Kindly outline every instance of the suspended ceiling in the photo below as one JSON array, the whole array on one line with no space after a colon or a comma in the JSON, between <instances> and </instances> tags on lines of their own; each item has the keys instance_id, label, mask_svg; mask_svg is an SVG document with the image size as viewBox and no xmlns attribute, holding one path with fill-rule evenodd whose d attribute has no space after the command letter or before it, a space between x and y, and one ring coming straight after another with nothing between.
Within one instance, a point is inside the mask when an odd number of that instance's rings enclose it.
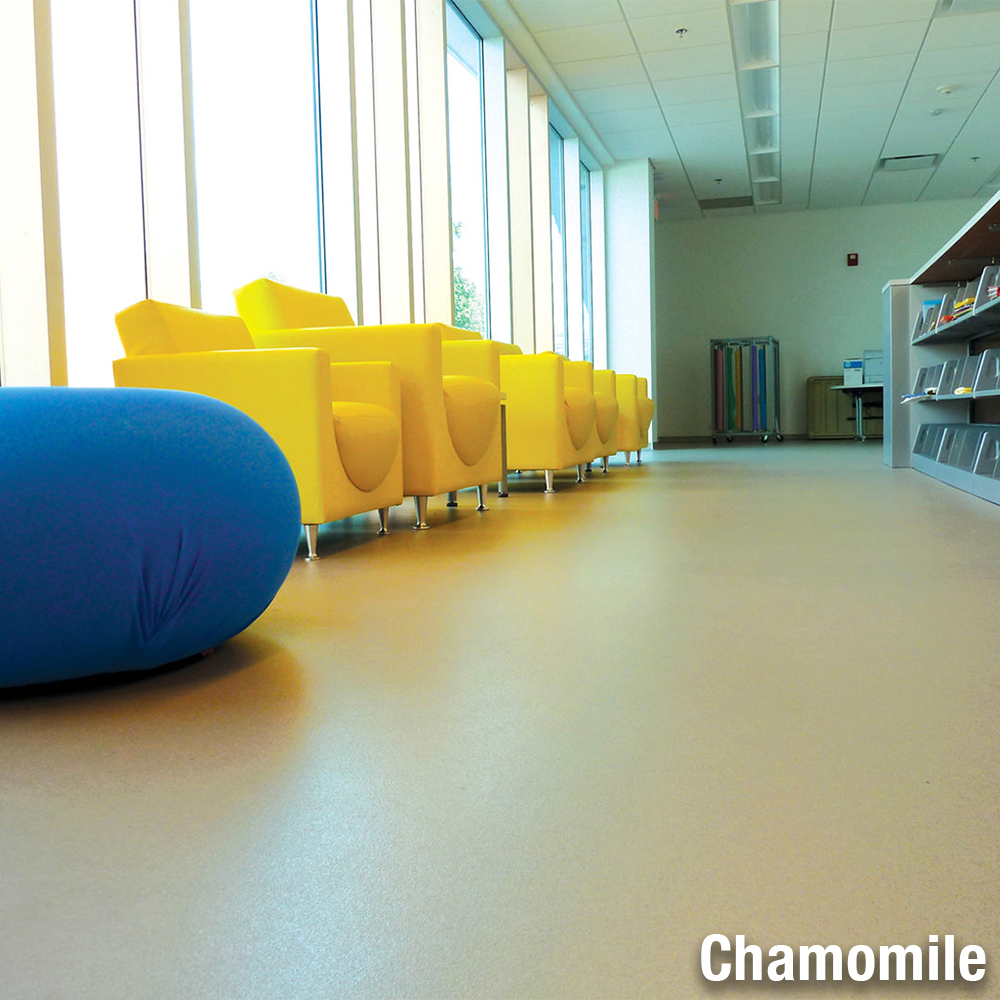
<instances>
[{"instance_id":1,"label":"suspended ceiling","mask_svg":"<svg viewBox=\"0 0 1000 1000\"><path fill-rule=\"evenodd\" d=\"M554 73L613 161L647 157L652 161L661 218L851 206L993 195L1000 185L1000 0L760 0L747 4L717 0L509 0L505 5L540 51L545 73ZM771 127L777 152L763 176L777 175L777 185L764 183L753 133L752 87L747 86L747 45L773 49L771 57L758 61L775 80ZM746 7L773 8L775 35L770 41L746 34Z\"/></svg>"}]
</instances>

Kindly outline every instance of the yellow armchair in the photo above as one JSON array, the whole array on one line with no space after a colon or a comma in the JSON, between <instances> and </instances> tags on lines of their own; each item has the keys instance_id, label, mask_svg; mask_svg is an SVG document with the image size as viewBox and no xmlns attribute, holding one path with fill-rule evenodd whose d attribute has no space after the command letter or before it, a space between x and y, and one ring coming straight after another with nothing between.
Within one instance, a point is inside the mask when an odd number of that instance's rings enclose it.
<instances>
[{"instance_id":1,"label":"yellow armchair","mask_svg":"<svg viewBox=\"0 0 1000 1000\"><path fill-rule=\"evenodd\" d=\"M116 314L115 320L127 356L114 362L115 385L183 390L211 396L236 407L258 422L277 443L290 463L297 483L310 560L317 558L318 525L374 509L379 512L380 534L386 533L388 508L403 501L400 420L401 413L398 377L389 363L331 364L328 354L312 348L258 350L239 317L216 315L146 299Z\"/></svg>"},{"instance_id":2,"label":"yellow armchair","mask_svg":"<svg viewBox=\"0 0 1000 1000\"><path fill-rule=\"evenodd\" d=\"M642 446L640 434L640 419L638 409L637 384L636 376L630 374L616 373L615 385L619 411L617 441L618 448L624 452L626 466L630 465L630 455L633 450L638 454Z\"/></svg>"},{"instance_id":3,"label":"yellow armchair","mask_svg":"<svg viewBox=\"0 0 1000 1000\"><path fill-rule=\"evenodd\" d=\"M592 373L597 408L595 426L597 437L597 455L602 461L602 472L607 474L609 457L619 451L618 436L619 406L616 393L616 373L612 370L597 370Z\"/></svg>"},{"instance_id":4,"label":"yellow armchair","mask_svg":"<svg viewBox=\"0 0 1000 1000\"><path fill-rule=\"evenodd\" d=\"M595 457L592 444L597 410L594 393L574 383L575 374L567 380L567 360L561 355L549 352L532 355L521 354L517 349L507 347L500 357L501 388L506 395L507 463L509 469L543 469L545 474L545 493L554 493L554 472L575 465L577 469L577 482L583 481L584 465Z\"/></svg>"},{"instance_id":5,"label":"yellow armchair","mask_svg":"<svg viewBox=\"0 0 1000 1000\"><path fill-rule=\"evenodd\" d=\"M355 362L390 361L399 375L401 400L403 493L416 499L416 528L425 528L428 497L448 492L450 502L459 489L478 487L480 510L485 510L486 483L501 480L500 389L499 353L496 345L442 324L390 324L357 327L341 299L299 289L267 279L259 279L233 292L237 308L258 348L314 347L327 352L333 360ZM443 342L465 334L467 338L445 348Z\"/></svg>"},{"instance_id":6,"label":"yellow armchair","mask_svg":"<svg viewBox=\"0 0 1000 1000\"><path fill-rule=\"evenodd\" d=\"M636 458L638 464L642 464L641 449L648 444L649 430L654 412L655 404L648 394L648 380L643 377L637 377L636 381L638 425L639 429L639 447Z\"/></svg>"}]
</instances>

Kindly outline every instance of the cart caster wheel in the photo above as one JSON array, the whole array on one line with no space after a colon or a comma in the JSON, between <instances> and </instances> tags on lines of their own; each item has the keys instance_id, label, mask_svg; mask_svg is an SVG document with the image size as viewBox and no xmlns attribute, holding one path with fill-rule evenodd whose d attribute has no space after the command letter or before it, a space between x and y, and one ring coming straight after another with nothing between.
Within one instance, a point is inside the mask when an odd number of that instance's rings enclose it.
<instances>
[{"instance_id":1,"label":"cart caster wheel","mask_svg":"<svg viewBox=\"0 0 1000 1000\"><path fill-rule=\"evenodd\" d=\"M727 437L727 442L732 443L733 441L733 436L729 435Z\"/></svg>"},{"instance_id":2,"label":"cart caster wheel","mask_svg":"<svg viewBox=\"0 0 1000 1000\"><path fill-rule=\"evenodd\" d=\"M783 441L783 437L781 434L777 434L775 439L779 442Z\"/></svg>"},{"instance_id":3,"label":"cart caster wheel","mask_svg":"<svg viewBox=\"0 0 1000 1000\"><path fill-rule=\"evenodd\" d=\"M769 439L769 435L764 435L761 440L762 443L767 443Z\"/></svg>"},{"instance_id":4,"label":"cart caster wheel","mask_svg":"<svg viewBox=\"0 0 1000 1000\"><path fill-rule=\"evenodd\" d=\"M717 444L717 439L714 435L711 440L713 446Z\"/></svg>"}]
</instances>

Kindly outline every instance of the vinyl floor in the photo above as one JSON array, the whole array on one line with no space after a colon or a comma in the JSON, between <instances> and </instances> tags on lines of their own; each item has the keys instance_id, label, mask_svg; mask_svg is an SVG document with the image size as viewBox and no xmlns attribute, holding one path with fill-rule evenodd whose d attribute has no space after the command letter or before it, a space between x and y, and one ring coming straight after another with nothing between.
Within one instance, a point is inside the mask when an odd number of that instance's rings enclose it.
<instances>
[{"instance_id":1,"label":"vinyl floor","mask_svg":"<svg viewBox=\"0 0 1000 1000\"><path fill-rule=\"evenodd\" d=\"M1000 799L1000 509L911 472L885 469L878 442L788 442L664 450L578 486L564 477L551 497L527 474L481 515L467 492L456 512L433 500L430 531L410 531L411 507L393 509L391 536L376 538L374 514L323 529L320 562L298 561L272 606L251 628L202 661L132 683L0 702L0 999L14 1000L326 1000L330 998L599 998L1000 996ZM716 932L765 946L920 944L932 933L986 949L987 979L980 985L706 983L698 963L702 939Z\"/></svg>"}]
</instances>

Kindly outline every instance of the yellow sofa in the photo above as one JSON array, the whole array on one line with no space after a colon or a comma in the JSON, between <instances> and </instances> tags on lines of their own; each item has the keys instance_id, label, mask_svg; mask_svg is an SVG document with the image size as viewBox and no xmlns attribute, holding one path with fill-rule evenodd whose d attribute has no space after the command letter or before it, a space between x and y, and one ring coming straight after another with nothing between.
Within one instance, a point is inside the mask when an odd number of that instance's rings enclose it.
<instances>
[{"instance_id":1,"label":"yellow sofa","mask_svg":"<svg viewBox=\"0 0 1000 1000\"><path fill-rule=\"evenodd\" d=\"M261 278L234 291L237 310L258 347L281 348L309 346L327 351L332 360L356 362L390 361L399 375L401 397L403 493L416 499L416 528L427 528L426 514L428 498L474 486L479 490L479 510L485 510L486 483L501 480L500 391L499 352L491 342L475 340L446 351L443 346L449 329L442 324L390 324L357 327L343 300Z\"/></svg>"},{"instance_id":2,"label":"yellow sofa","mask_svg":"<svg viewBox=\"0 0 1000 1000\"><path fill-rule=\"evenodd\" d=\"M260 424L280 446L296 477L310 560L317 558L318 525L370 510L379 511L380 534L386 533L388 508L403 501L399 379L389 362L332 364L327 353L313 348L257 350L244 323L237 317L212 314L146 299L116 314L115 321L127 356L114 362L115 385L185 390L213 397L240 409Z\"/></svg>"},{"instance_id":3,"label":"yellow sofa","mask_svg":"<svg viewBox=\"0 0 1000 1000\"><path fill-rule=\"evenodd\" d=\"M642 446L640 435L640 420L638 411L637 382L636 376L631 374L616 372L616 396L619 406L617 443L619 450L624 452L626 465L630 465L630 455L634 450L637 454Z\"/></svg>"}]
</instances>

